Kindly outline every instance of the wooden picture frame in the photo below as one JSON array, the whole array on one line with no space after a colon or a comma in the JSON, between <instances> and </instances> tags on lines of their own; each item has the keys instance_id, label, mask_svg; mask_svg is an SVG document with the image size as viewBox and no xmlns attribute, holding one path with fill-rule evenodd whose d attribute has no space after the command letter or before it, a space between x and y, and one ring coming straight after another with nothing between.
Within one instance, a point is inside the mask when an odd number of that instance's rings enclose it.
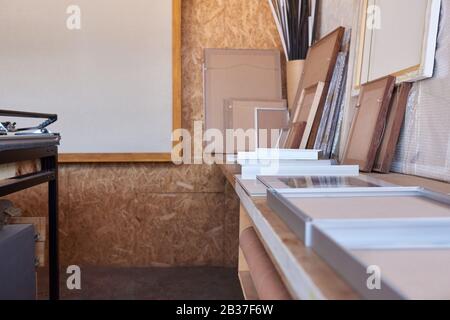
<instances>
[{"instance_id":1,"label":"wooden picture frame","mask_svg":"<svg viewBox=\"0 0 450 320\"><path fill-rule=\"evenodd\" d=\"M335 30L318 41L310 48L305 64L293 106L297 106L293 113L296 114L299 103L302 97L303 90L304 90L318 84L319 82L323 82L327 84L331 81L338 55L341 46L345 31L345 28L340 27ZM327 91L328 87L323 90Z\"/></svg>"},{"instance_id":2,"label":"wooden picture frame","mask_svg":"<svg viewBox=\"0 0 450 320\"><path fill-rule=\"evenodd\" d=\"M388 114L386 126L383 139L379 149L375 163L374 170L376 172L389 174L391 168L404 120L408 102L410 92L412 87L412 83L401 83L394 91L393 98L392 98Z\"/></svg>"},{"instance_id":3,"label":"wooden picture frame","mask_svg":"<svg viewBox=\"0 0 450 320\"><path fill-rule=\"evenodd\" d=\"M361 85L387 75L391 75L397 77L397 83L419 81L433 76L441 4L441 0L363 0L360 9L360 17L357 21L359 29L356 50L355 64L353 80L353 94L357 95ZM372 21L373 28L368 27ZM411 36L416 34L416 38Z\"/></svg>"},{"instance_id":4,"label":"wooden picture frame","mask_svg":"<svg viewBox=\"0 0 450 320\"><path fill-rule=\"evenodd\" d=\"M383 136L383 132L385 128L388 110L395 84L395 77L389 76L366 84L362 86L361 92L349 136L343 160L343 164L348 165L359 165L362 172L371 172L373 168L377 153Z\"/></svg>"}]
</instances>

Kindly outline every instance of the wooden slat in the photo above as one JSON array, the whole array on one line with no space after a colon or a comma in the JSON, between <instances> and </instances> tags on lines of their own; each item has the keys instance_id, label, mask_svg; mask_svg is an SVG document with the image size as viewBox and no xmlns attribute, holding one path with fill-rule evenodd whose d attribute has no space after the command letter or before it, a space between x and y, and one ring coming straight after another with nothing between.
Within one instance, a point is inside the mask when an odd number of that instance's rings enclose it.
<instances>
[{"instance_id":1,"label":"wooden slat","mask_svg":"<svg viewBox=\"0 0 450 320\"><path fill-rule=\"evenodd\" d=\"M173 130L180 129L182 126L182 68L181 45L181 35L182 37L181 24L182 17L181 15L182 7L181 0L173 0L173 22L172 31L173 29L172 49L173 87Z\"/></svg>"},{"instance_id":2,"label":"wooden slat","mask_svg":"<svg viewBox=\"0 0 450 320\"><path fill-rule=\"evenodd\" d=\"M6 196L19 191L36 186L43 183L48 182L55 179L55 173L50 171L49 172L45 171L40 173L19 177L9 179L0 181L0 197Z\"/></svg>"}]
</instances>

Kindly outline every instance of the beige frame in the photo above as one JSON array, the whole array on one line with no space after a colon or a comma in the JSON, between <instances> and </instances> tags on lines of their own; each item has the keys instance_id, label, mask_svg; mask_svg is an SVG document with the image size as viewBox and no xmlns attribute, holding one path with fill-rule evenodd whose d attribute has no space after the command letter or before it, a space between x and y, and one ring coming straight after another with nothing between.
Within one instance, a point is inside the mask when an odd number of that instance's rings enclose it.
<instances>
[{"instance_id":1,"label":"beige frame","mask_svg":"<svg viewBox=\"0 0 450 320\"><path fill-rule=\"evenodd\" d=\"M173 116L172 121L173 130L181 128L181 109L182 89L181 66L181 0L172 0L173 4L172 9L172 39L173 43L172 48L172 76L173 96L172 100L173 106ZM67 153L59 155L59 163L122 163L145 162L171 162L171 153L82 153L78 154Z\"/></svg>"}]
</instances>

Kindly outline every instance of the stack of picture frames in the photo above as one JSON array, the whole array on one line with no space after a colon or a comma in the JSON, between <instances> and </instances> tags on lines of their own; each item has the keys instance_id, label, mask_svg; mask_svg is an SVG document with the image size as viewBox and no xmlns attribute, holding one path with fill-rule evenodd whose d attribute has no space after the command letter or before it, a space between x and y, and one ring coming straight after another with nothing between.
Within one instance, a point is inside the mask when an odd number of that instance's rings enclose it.
<instances>
[{"instance_id":1,"label":"stack of picture frames","mask_svg":"<svg viewBox=\"0 0 450 320\"><path fill-rule=\"evenodd\" d=\"M308 54L290 120L289 128L284 130L278 146L287 149L314 149L322 151L322 158L339 160L340 131L343 124L344 104L345 99L351 37L351 30L339 28L312 45ZM347 165L359 165L362 172L372 172L389 173L396 149L405 115L412 84L404 82L396 87L396 78L392 76L388 76L366 83L361 86L359 98L347 143L343 151L344 156L340 163Z\"/></svg>"},{"instance_id":2,"label":"stack of picture frames","mask_svg":"<svg viewBox=\"0 0 450 320\"><path fill-rule=\"evenodd\" d=\"M323 38L314 44L310 49L307 57L297 93L294 103L295 107L291 116L290 127L283 145L285 149L313 149L321 122L325 103L332 78L345 32L344 28L340 27Z\"/></svg>"},{"instance_id":3,"label":"stack of picture frames","mask_svg":"<svg viewBox=\"0 0 450 320\"><path fill-rule=\"evenodd\" d=\"M388 76L378 80L372 81L361 86L361 90L356 110L343 159L343 164L359 165L362 172L370 172L374 171L382 173L389 173L406 111L409 94L412 86L410 83L402 83L395 89L396 78L392 76Z\"/></svg>"},{"instance_id":4,"label":"stack of picture frames","mask_svg":"<svg viewBox=\"0 0 450 320\"><path fill-rule=\"evenodd\" d=\"M412 88L412 83L404 82L395 88L389 111L381 145L380 144L373 171L381 173L389 173L391 168L401 131L407 109L409 96Z\"/></svg>"},{"instance_id":5,"label":"stack of picture frames","mask_svg":"<svg viewBox=\"0 0 450 320\"><path fill-rule=\"evenodd\" d=\"M340 136L344 113L345 93L347 79L348 65L351 35L351 31L350 29L345 32L341 50L338 55L336 63L323 110L322 116L314 144L313 148L317 150L322 150L322 158L327 159L338 159Z\"/></svg>"}]
</instances>

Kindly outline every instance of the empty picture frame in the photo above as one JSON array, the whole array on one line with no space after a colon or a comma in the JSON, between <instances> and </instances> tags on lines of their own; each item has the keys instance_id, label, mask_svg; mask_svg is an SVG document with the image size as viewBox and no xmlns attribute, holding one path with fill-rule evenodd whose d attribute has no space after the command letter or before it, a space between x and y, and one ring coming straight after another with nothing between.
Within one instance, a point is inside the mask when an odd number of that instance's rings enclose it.
<instances>
[{"instance_id":1,"label":"empty picture frame","mask_svg":"<svg viewBox=\"0 0 450 320\"><path fill-rule=\"evenodd\" d=\"M359 165L362 172L371 172L373 168L378 149L380 145L386 123L387 114L393 91L395 84L395 77L389 76L363 85L360 95L349 136L345 153L343 160L343 164L352 165Z\"/></svg>"},{"instance_id":2,"label":"empty picture frame","mask_svg":"<svg viewBox=\"0 0 450 320\"><path fill-rule=\"evenodd\" d=\"M295 112L292 118L292 122L294 123L305 122L308 120L309 115L316 93L318 84L316 84L312 86L303 90L300 98L295 108Z\"/></svg>"},{"instance_id":3,"label":"empty picture frame","mask_svg":"<svg viewBox=\"0 0 450 320\"><path fill-rule=\"evenodd\" d=\"M405 116L409 95L412 87L412 83L403 83L395 89L388 113L387 122L386 127L381 145L378 151L377 157L375 162L374 171L382 173L389 173L395 153Z\"/></svg>"},{"instance_id":4,"label":"empty picture frame","mask_svg":"<svg viewBox=\"0 0 450 320\"><path fill-rule=\"evenodd\" d=\"M324 97L325 91L324 91L326 84L322 82L320 82L312 88L313 92L309 92L309 89L306 89L304 97L305 97L304 103L301 104L300 110L300 122L306 122L306 126L303 134L302 139L300 146L301 149L305 149L308 147L308 143L312 130L317 118L319 118L320 123L320 118L318 113L320 113L321 108L323 112L323 107ZM312 101L310 101L309 97L310 93L313 97Z\"/></svg>"},{"instance_id":5,"label":"empty picture frame","mask_svg":"<svg viewBox=\"0 0 450 320\"><path fill-rule=\"evenodd\" d=\"M354 81L354 91L358 90L361 85L387 75L396 76L398 82L410 82L432 77L434 66L439 20L440 16L441 0L362 0L361 17L359 23L360 29L358 43Z\"/></svg>"},{"instance_id":6,"label":"empty picture frame","mask_svg":"<svg viewBox=\"0 0 450 320\"><path fill-rule=\"evenodd\" d=\"M343 27L340 27L317 42L310 48L305 63L297 94L294 100L294 105L298 105L299 102L304 89L312 87L320 82L329 83L331 79L341 45L345 30Z\"/></svg>"},{"instance_id":7,"label":"empty picture frame","mask_svg":"<svg viewBox=\"0 0 450 320\"><path fill-rule=\"evenodd\" d=\"M257 118L255 118L257 110L268 109L275 111L279 110L286 115L287 109L287 100L260 100L238 99L226 99L223 104L224 126L224 135L227 139L225 146L226 146L225 153L234 153L248 151L255 151L258 139L257 135L246 131L251 129L256 130L257 126ZM244 131L244 133L249 133L245 145L239 146L238 140L236 136L234 138L234 143L231 147L232 138L226 130L232 130L234 134L237 134L237 130ZM286 127L286 124L278 129L282 129Z\"/></svg>"},{"instance_id":8,"label":"empty picture frame","mask_svg":"<svg viewBox=\"0 0 450 320\"><path fill-rule=\"evenodd\" d=\"M289 124L289 111L286 109L278 109L260 108L255 109L255 119L257 146L259 148L275 148L280 137L283 129L288 128Z\"/></svg>"},{"instance_id":9,"label":"empty picture frame","mask_svg":"<svg viewBox=\"0 0 450 320\"><path fill-rule=\"evenodd\" d=\"M204 87L205 129L218 129L223 132L224 130L224 99L232 99L278 100L282 100L281 62L280 59L280 52L276 50L221 49L205 49L204 54ZM216 150L216 152L221 152L221 150Z\"/></svg>"}]
</instances>

